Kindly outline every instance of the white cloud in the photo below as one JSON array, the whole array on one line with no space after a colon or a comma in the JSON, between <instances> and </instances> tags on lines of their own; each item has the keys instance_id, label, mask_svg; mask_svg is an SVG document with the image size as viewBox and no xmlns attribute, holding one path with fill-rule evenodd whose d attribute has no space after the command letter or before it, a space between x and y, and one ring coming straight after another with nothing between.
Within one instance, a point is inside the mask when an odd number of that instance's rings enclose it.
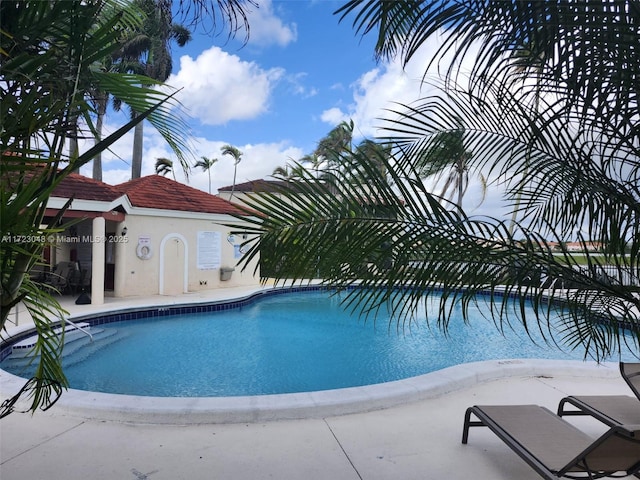
<instances>
[{"instance_id":1,"label":"white cloud","mask_svg":"<svg viewBox=\"0 0 640 480\"><path fill-rule=\"evenodd\" d=\"M303 98L308 98L316 96L319 92L318 88L312 87L307 87L303 84L303 80L307 77L307 73L302 72L294 74L287 75L285 79L290 85L292 93Z\"/></svg>"},{"instance_id":2,"label":"white cloud","mask_svg":"<svg viewBox=\"0 0 640 480\"><path fill-rule=\"evenodd\" d=\"M364 73L350 86L353 92L353 102L345 107L335 107L325 110L321 116L322 120L334 126L344 120L353 119L356 127L356 134L368 137L375 137L383 125L382 118L389 118L394 115L387 110L402 110L400 104L409 105L428 95L433 86L424 82L440 77L439 72L445 72L451 62L450 57L430 66L425 76L425 69L429 64L441 43L436 39L418 50L407 65L403 66L399 59L382 62L378 67ZM473 62L473 53L465 58L465 62L460 68L461 72L469 71L469 67Z\"/></svg>"},{"instance_id":3,"label":"white cloud","mask_svg":"<svg viewBox=\"0 0 640 480\"><path fill-rule=\"evenodd\" d=\"M261 0L258 6L253 7L249 10L247 15L250 27L250 33L248 43L255 46L263 47L272 45L285 46L297 39L297 25L293 23L285 25L274 10L271 0Z\"/></svg>"},{"instance_id":4,"label":"white cloud","mask_svg":"<svg viewBox=\"0 0 640 480\"><path fill-rule=\"evenodd\" d=\"M354 120L357 133L369 137L375 136L382 123L380 118L388 115L384 109L397 109L397 104L411 104L424 95L425 89L422 79L425 62L425 55L418 54L404 70L399 61L386 62L374 69L366 72L351 85L353 92L353 102L344 108L334 107L323 112L321 116L322 120L333 125L350 118Z\"/></svg>"},{"instance_id":5,"label":"white cloud","mask_svg":"<svg viewBox=\"0 0 640 480\"><path fill-rule=\"evenodd\" d=\"M166 83L175 88L182 89L178 98L190 116L195 117L202 123L208 125L221 125L232 120L245 120L255 118L267 111L271 94L275 84L284 74L284 69L276 68L265 70L255 63L243 61L237 56L229 54L217 47L211 47L200 54L195 60L189 56L181 56L180 61L180 69L177 74L172 74Z\"/></svg>"},{"instance_id":6,"label":"white cloud","mask_svg":"<svg viewBox=\"0 0 640 480\"><path fill-rule=\"evenodd\" d=\"M347 114L337 107L335 107L324 111L321 116L321 120L332 125L339 125L342 121L346 121L349 119Z\"/></svg>"},{"instance_id":7,"label":"white cloud","mask_svg":"<svg viewBox=\"0 0 640 480\"><path fill-rule=\"evenodd\" d=\"M437 41L419 50L404 68L399 60L383 62L377 67L362 74L350 87L353 92L353 100L349 105L332 107L322 112L321 119L333 127L343 121L353 119L355 127L354 135L356 142L362 137L375 137L382 134L381 128L386 124L383 119L395 116L390 110L403 111L402 105L410 105L434 92L434 88L429 82L439 78L437 65L433 65L425 75L425 70L439 45ZM472 174L468 190L463 199L463 205L467 213L474 215L488 215L501 218L506 214L503 198L504 186L494 183L488 186L484 200L480 181ZM463 74L458 79L464 80L464 72L469 71L474 55L469 55L460 69ZM439 72L445 72L451 62L445 59L439 63ZM435 193L439 193L442 187L428 184L427 188Z\"/></svg>"}]
</instances>

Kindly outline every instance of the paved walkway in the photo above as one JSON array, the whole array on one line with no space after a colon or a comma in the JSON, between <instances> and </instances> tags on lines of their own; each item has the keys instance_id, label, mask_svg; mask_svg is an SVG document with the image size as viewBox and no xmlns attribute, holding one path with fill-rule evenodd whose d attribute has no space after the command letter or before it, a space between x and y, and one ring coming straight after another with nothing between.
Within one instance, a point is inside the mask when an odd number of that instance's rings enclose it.
<instances>
[{"instance_id":1,"label":"paved walkway","mask_svg":"<svg viewBox=\"0 0 640 480\"><path fill-rule=\"evenodd\" d=\"M234 479L323 480L430 479L531 480L540 478L487 429L472 429L468 446L460 443L464 411L469 405L537 403L555 410L560 399L569 394L631 394L614 365L597 366L580 362L490 362L470 365L464 381L452 381L448 389L439 388L423 398L401 405L360 413L341 415L326 414L316 418L219 424L215 423L176 425L154 423L152 414L139 422L122 412L121 418L113 411L105 421L99 409L76 411L65 397L49 411L34 414L13 414L0 421L0 479L63 480L87 479L124 480ZM603 426L588 418L570 418L572 422L594 436L603 431ZM5 399L16 386L0 376L0 398ZM503 370L510 376L501 378L495 374ZM529 374L524 373L528 364L534 365Z\"/></svg>"},{"instance_id":2,"label":"paved walkway","mask_svg":"<svg viewBox=\"0 0 640 480\"><path fill-rule=\"evenodd\" d=\"M472 404L536 403L555 409L560 398L567 394L627 394L628 390L623 381L607 373L596 373L594 378L563 375L541 378L521 377L490 381L434 398L373 412L315 419L233 424L208 424L181 426L125 423L84 419L51 411L34 414L13 414L1 421L0 474L1 479L57 480L88 479L94 480L259 479L302 480L448 479L525 480L539 478L531 469L486 429L472 429L468 446L460 443L464 410ZM571 420L596 436L603 428L593 420L576 418Z\"/></svg>"}]
</instances>

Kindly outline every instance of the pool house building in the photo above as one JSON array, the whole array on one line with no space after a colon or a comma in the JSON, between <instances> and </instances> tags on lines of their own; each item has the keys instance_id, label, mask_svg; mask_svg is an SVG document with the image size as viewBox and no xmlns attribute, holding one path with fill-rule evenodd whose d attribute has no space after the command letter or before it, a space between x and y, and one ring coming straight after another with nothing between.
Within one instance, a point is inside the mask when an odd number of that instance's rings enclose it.
<instances>
[{"instance_id":1,"label":"pool house building","mask_svg":"<svg viewBox=\"0 0 640 480\"><path fill-rule=\"evenodd\" d=\"M48 202L47 217L52 218L72 198L71 206L64 213L62 225L68 225L65 230L49 237L53 241L44 252L45 266L38 275L64 293L79 294L84 291L89 294L92 304L103 304L105 296L124 297L130 296L173 295L219 288L259 284L259 278L254 273L255 263L243 272L236 265L241 255L242 235L231 235L232 229L242 229L242 221L231 215L241 212L236 206L221 198L158 175L151 175L113 186L78 174L70 174L56 189Z\"/></svg>"}]
</instances>

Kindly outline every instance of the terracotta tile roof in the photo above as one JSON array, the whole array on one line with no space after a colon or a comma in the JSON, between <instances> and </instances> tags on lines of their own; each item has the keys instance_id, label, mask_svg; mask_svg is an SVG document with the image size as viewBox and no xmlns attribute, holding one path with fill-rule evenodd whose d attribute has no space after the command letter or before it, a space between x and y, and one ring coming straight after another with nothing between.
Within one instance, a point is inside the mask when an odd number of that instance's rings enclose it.
<instances>
[{"instance_id":1,"label":"terracotta tile roof","mask_svg":"<svg viewBox=\"0 0 640 480\"><path fill-rule=\"evenodd\" d=\"M117 185L113 188L127 195L132 205L137 207L217 214L230 214L243 213L240 209L230 202L197 189L188 186L159 175L150 175Z\"/></svg>"},{"instance_id":2,"label":"terracotta tile roof","mask_svg":"<svg viewBox=\"0 0 640 480\"><path fill-rule=\"evenodd\" d=\"M72 173L65 177L52 193L54 197L68 198L72 197L76 199L102 201L109 202L114 200L122 195L114 186L105 183L79 174Z\"/></svg>"}]
</instances>

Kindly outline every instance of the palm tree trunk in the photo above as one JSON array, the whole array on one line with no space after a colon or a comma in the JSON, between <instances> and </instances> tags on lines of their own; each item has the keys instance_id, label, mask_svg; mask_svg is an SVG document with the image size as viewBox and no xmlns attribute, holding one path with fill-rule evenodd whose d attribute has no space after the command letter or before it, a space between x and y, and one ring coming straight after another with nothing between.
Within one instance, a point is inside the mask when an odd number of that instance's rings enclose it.
<instances>
[{"instance_id":1,"label":"palm tree trunk","mask_svg":"<svg viewBox=\"0 0 640 480\"><path fill-rule=\"evenodd\" d=\"M462 202L465 191L465 185L467 181L466 176L465 161L463 156L457 162L457 166L456 166L458 178L457 181L457 205L460 210L462 210Z\"/></svg>"},{"instance_id":2,"label":"palm tree trunk","mask_svg":"<svg viewBox=\"0 0 640 480\"><path fill-rule=\"evenodd\" d=\"M108 98L107 94L102 94L98 101L97 110L96 133L95 144L99 143L102 139L103 124L106 113L106 109ZM101 151L93 159L92 174L92 178L99 181L102 181L102 172Z\"/></svg>"},{"instance_id":3,"label":"palm tree trunk","mask_svg":"<svg viewBox=\"0 0 640 480\"><path fill-rule=\"evenodd\" d=\"M74 116L70 121L71 125L71 133L68 138L69 144L69 163L75 162L79 155L78 132L78 117ZM72 170L75 173L79 173L79 167Z\"/></svg>"},{"instance_id":4,"label":"palm tree trunk","mask_svg":"<svg viewBox=\"0 0 640 480\"><path fill-rule=\"evenodd\" d=\"M233 198L236 182L237 165L237 161L234 165L234 173L232 187L231 196L230 194L230 202Z\"/></svg>"},{"instance_id":5,"label":"palm tree trunk","mask_svg":"<svg viewBox=\"0 0 640 480\"><path fill-rule=\"evenodd\" d=\"M513 234L517 220L522 199L522 188L518 188L518 191L516 197L511 219L508 230L510 235ZM531 154L529 149L527 149L525 157L525 164L523 174L523 178L527 178L528 174L529 166L531 162ZM536 93L534 99L534 114L537 116L539 109L539 101L540 99L538 93ZM540 80L538 77L538 84Z\"/></svg>"},{"instance_id":6,"label":"palm tree trunk","mask_svg":"<svg viewBox=\"0 0 640 480\"><path fill-rule=\"evenodd\" d=\"M143 122L139 122L136 126L134 130L134 136L133 151L131 167L132 169L132 173L131 178L133 179L140 178L141 174L142 163L143 143Z\"/></svg>"}]
</instances>

